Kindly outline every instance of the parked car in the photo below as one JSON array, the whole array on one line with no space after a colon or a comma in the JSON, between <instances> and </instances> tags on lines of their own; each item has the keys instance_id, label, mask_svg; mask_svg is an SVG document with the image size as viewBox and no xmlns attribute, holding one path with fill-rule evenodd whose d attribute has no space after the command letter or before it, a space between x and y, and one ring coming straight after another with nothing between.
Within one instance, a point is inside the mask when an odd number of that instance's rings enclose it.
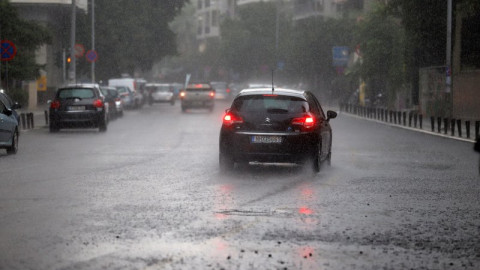
<instances>
[{"instance_id":1,"label":"parked car","mask_svg":"<svg viewBox=\"0 0 480 270\"><path fill-rule=\"evenodd\" d=\"M132 90L128 87L124 86L115 86L119 94L121 99L123 102L123 107L126 108L134 108L135 105L134 100L134 94Z\"/></svg>"},{"instance_id":2,"label":"parked car","mask_svg":"<svg viewBox=\"0 0 480 270\"><path fill-rule=\"evenodd\" d=\"M108 86L119 87L117 86L123 87L127 87L132 91L133 95L133 104L132 108L140 108L145 103L144 92L143 94L144 89L144 85L145 81L131 78L120 78L116 79L109 79L108 84Z\"/></svg>"},{"instance_id":3,"label":"parked car","mask_svg":"<svg viewBox=\"0 0 480 270\"><path fill-rule=\"evenodd\" d=\"M105 97L102 93L98 85L94 84L79 84L77 85L70 85L66 87L59 88L56 93L55 98L50 104L49 115L49 124L50 132L56 132L62 128L99 128L100 132L105 132L107 129L109 115L108 115L109 107Z\"/></svg>"},{"instance_id":4,"label":"parked car","mask_svg":"<svg viewBox=\"0 0 480 270\"><path fill-rule=\"evenodd\" d=\"M328 111L326 115L317 99L311 92L286 89L259 88L242 90L234 100L231 106L226 112L224 116L219 138L219 163L222 171L228 171L233 169L235 163L261 162L281 162L305 164L312 164L313 171L318 172L323 162L330 164L332 153L332 132L329 121L337 115L334 111Z\"/></svg>"},{"instance_id":5,"label":"parked car","mask_svg":"<svg viewBox=\"0 0 480 270\"><path fill-rule=\"evenodd\" d=\"M7 109L10 109L17 120L17 121L20 125L20 116L17 112L16 110L21 108L21 106L18 102L14 102L3 90L0 90L0 100L3 101L3 102Z\"/></svg>"},{"instance_id":6,"label":"parked car","mask_svg":"<svg viewBox=\"0 0 480 270\"><path fill-rule=\"evenodd\" d=\"M0 101L0 148L7 150L7 154L16 154L18 150L19 135L18 124L19 123L13 112L13 110L8 108L2 98Z\"/></svg>"},{"instance_id":7,"label":"parked car","mask_svg":"<svg viewBox=\"0 0 480 270\"><path fill-rule=\"evenodd\" d=\"M173 86L169 84L151 83L147 84L146 85L146 89L149 94L149 104L156 103L164 102L169 103L172 105L176 104L175 103L175 96L173 92Z\"/></svg>"},{"instance_id":8,"label":"parked car","mask_svg":"<svg viewBox=\"0 0 480 270\"><path fill-rule=\"evenodd\" d=\"M102 93L105 97L105 101L108 103L109 111L108 113L110 118L115 118L123 116L123 102L121 98L120 97L118 90L114 87L101 86L100 89Z\"/></svg>"},{"instance_id":9,"label":"parked car","mask_svg":"<svg viewBox=\"0 0 480 270\"><path fill-rule=\"evenodd\" d=\"M205 108L210 110L208 111L213 111L214 105L215 91L210 84L206 83L194 83L187 85L186 89L180 92L180 95L182 112L184 112L188 109L193 108Z\"/></svg>"}]
</instances>

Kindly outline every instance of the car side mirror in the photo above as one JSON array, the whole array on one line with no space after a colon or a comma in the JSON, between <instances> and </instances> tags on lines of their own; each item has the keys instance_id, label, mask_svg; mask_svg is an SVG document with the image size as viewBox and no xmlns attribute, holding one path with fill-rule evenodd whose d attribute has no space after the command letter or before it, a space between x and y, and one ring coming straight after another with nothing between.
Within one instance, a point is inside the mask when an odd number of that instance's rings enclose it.
<instances>
[{"instance_id":1,"label":"car side mirror","mask_svg":"<svg viewBox=\"0 0 480 270\"><path fill-rule=\"evenodd\" d=\"M5 115L10 116L14 113L13 112L11 109L5 108L5 110L3 112Z\"/></svg>"},{"instance_id":2,"label":"car side mirror","mask_svg":"<svg viewBox=\"0 0 480 270\"><path fill-rule=\"evenodd\" d=\"M333 119L337 117L337 113L334 111L329 110L328 112L327 110L327 121L330 121L328 120Z\"/></svg>"}]
</instances>

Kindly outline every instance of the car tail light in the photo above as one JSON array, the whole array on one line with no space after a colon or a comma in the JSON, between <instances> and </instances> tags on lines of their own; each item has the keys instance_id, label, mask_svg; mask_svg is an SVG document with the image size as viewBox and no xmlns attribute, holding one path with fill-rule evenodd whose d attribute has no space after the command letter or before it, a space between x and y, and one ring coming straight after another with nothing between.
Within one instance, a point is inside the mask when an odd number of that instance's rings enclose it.
<instances>
[{"instance_id":1,"label":"car tail light","mask_svg":"<svg viewBox=\"0 0 480 270\"><path fill-rule=\"evenodd\" d=\"M228 87L226 90L226 93L230 93L231 91Z\"/></svg>"},{"instance_id":2,"label":"car tail light","mask_svg":"<svg viewBox=\"0 0 480 270\"><path fill-rule=\"evenodd\" d=\"M212 90L209 94L209 95L212 99L215 95L215 92L213 91Z\"/></svg>"},{"instance_id":3,"label":"car tail light","mask_svg":"<svg viewBox=\"0 0 480 270\"><path fill-rule=\"evenodd\" d=\"M186 92L182 91L183 92L180 92L179 96L181 97L179 98L184 98L186 96Z\"/></svg>"},{"instance_id":4,"label":"car tail light","mask_svg":"<svg viewBox=\"0 0 480 270\"><path fill-rule=\"evenodd\" d=\"M223 124L226 126L230 126L234 124L239 124L244 122L242 117L238 116L237 115L232 113L233 112L229 112L225 114L223 118Z\"/></svg>"},{"instance_id":5,"label":"car tail light","mask_svg":"<svg viewBox=\"0 0 480 270\"><path fill-rule=\"evenodd\" d=\"M93 102L94 107L98 108L102 108L103 106L104 105L102 100L100 99L98 99Z\"/></svg>"},{"instance_id":6,"label":"car tail light","mask_svg":"<svg viewBox=\"0 0 480 270\"><path fill-rule=\"evenodd\" d=\"M56 109L60 108L61 104L60 105L60 101L56 100L55 99L52 103L51 101L50 108L55 109Z\"/></svg>"},{"instance_id":7,"label":"car tail light","mask_svg":"<svg viewBox=\"0 0 480 270\"><path fill-rule=\"evenodd\" d=\"M307 129L310 128L312 128L315 124L316 121L313 115L309 114L306 114L302 117L294 118L291 123L292 125L296 125L301 126Z\"/></svg>"}]
</instances>

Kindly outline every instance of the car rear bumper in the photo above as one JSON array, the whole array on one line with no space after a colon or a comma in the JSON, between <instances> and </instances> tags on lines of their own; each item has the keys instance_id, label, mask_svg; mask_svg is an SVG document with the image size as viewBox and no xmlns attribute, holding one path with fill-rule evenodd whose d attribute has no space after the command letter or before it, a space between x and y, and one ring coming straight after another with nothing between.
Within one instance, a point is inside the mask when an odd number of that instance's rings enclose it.
<instances>
[{"instance_id":1,"label":"car rear bumper","mask_svg":"<svg viewBox=\"0 0 480 270\"><path fill-rule=\"evenodd\" d=\"M263 133L221 132L220 141L220 151L232 157L237 162L247 161L268 162L284 162L301 163L310 158L317 150L319 140L317 133L296 133L292 132L286 133ZM251 136L278 136L282 138L281 143L254 143Z\"/></svg>"},{"instance_id":2,"label":"car rear bumper","mask_svg":"<svg viewBox=\"0 0 480 270\"><path fill-rule=\"evenodd\" d=\"M74 112L52 112L51 110L49 119L51 123L53 123L58 127L98 127L100 122L105 119L105 111L96 111Z\"/></svg>"},{"instance_id":3,"label":"car rear bumper","mask_svg":"<svg viewBox=\"0 0 480 270\"><path fill-rule=\"evenodd\" d=\"M199 100L195 101L187 100L182 100L182 105L183 107L194 108L204 108L213 107L214 105L214 100Z\"/></svg>"},{"instance_id":4,"label":"car rear bumper","mask_svg":"<svg viewBox=\"0 0 480 270\"><path fill-rule=\"evenodd\" d=\"M173 95L160 95L152 94L152 100L155 102L170 102L174 99Z\"/></svg>"}]
</instances>

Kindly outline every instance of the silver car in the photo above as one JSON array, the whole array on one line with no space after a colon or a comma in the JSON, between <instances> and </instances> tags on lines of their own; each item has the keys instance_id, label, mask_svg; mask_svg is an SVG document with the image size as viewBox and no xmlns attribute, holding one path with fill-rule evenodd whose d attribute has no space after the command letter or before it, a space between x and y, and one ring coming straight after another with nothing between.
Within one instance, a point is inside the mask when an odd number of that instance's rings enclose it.
<instances>
[{"instance_id":1,"label":"silver car","mask_svg":"<svg viewBox=\"0 0 480 270\"><path fill-rule=\"evenodd\" d=\"M159 102L169 103L172 105L176 104L175 103L175 96L173 92L173 88L172 85L168 84L152 83L148 83L150 84L146 84L146 89L148 94L149 92L149 97L148 101L150 105L154 103L161 103Z\"/></svg>"},{"instance_id":2,"label":"silver car","mask_svg":"<svg viewBox=\"0 0 480 270\"><path fill-rule=\"evenodd\" d=\"M18 122L12 110L6 106L0 98L0 148L5 148L8 154L16 154L18 150L19 131L18 130Z\"/></svg>"}]
</instances>

